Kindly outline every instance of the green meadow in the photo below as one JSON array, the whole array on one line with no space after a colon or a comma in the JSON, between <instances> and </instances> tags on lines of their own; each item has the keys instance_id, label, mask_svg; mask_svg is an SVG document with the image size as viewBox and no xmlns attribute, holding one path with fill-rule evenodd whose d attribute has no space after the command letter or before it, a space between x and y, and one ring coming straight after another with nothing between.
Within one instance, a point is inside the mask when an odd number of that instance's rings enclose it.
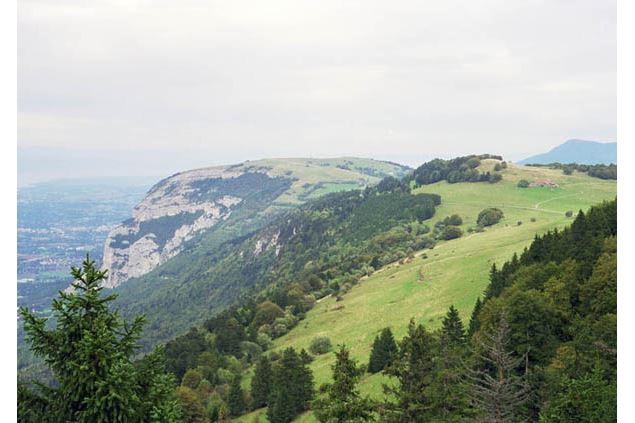
<instances>
[{"instance_id":1,"label":"green meadow","mask_svg":"<svg viewBox=\"0 0 635 423\"><path fill-rule=\"evenodd\" d=\"M282 194L275 200L274 205L281 206L297 205L307 200L321 196L329 193L360 188L379 182L386 174L398 177L402 176L407 169L392 163L371 159L348 157L320 159L299 158L267 159L245 162L237 166L236 169L261 168L267 168L272 176L294 177L294 181L289 189Z\"/></svg>"},{"instance_id":2,"label":"green meadow","mask_svg":"<svg viewBox=\"0 0 635 423\"><path fill-rule=\"evenodd\" d=\"M365 278L338 302L332 296L321 300L291 332L275 341L275 349L280 351L288 347L307 348L314 337L327 335L334 345L345 344L350 347L352 356L362 363L367 364L373 339L385 327L391 327L396 339L400 339L405 333L408 321L412 318L431 329L437 328L450 305L457 307L466 325L476 300L488 283L488 273L493 263L501 264L530 244L535 235L566 226L573 220L564 215L568 211L585 210L595 203L616 198L616 182L597 179L576 172L568 177L556 170L510 165L503 172L503 180L497 184L479 183L450 184L443 182L422 187L414 191L441 194L442 202L433 218L428 222L430 226L449 215L458 214L462 217L465 234L461 238L438 243L434 249L420 251L409 261L388 265ZM478 213L486 207L499 207L505 215L501 222L478 233L468 233L467 229L475 226ZM333 353L317 356L311 365L317 387L330 381ZM386 377L379 374L362 378L359 390L378 399L383 398L382 384L390 381ZM517 188L517 182L521 179L533 180L548 179L558 184L557 188ZM258 410L237 420L247 422L264 421L264 410ZM309 411L296 420L303 422L315 421ZM487 161L483 167L493 166L493 161Z\"/></svg>"}]
</instances>

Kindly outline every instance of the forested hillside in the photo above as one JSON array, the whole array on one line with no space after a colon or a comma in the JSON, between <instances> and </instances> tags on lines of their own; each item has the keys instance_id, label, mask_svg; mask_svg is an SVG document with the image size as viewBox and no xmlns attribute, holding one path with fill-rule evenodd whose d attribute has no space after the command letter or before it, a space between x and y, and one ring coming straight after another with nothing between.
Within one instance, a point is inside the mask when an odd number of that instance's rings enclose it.
<instances>
[{"instance_id":1,"label":"forested hillside","mask_svg":"<svg viewBox=\"0 0 635 423\"><path fill-rule=\"evenodd\" d=\"M339 350L332 376L338 384L338 376L358 382L366 370L385 381L386 401L381 394L367 399L348 383L345 391L325 401L311 399L332 395L331 388L310 375L311 363L335 349L328 337L314 338L306 350L287 348L261 354L270 345L265 334L269 325L281 325L288 321L275 296L265 302L239 307L208 322L205 327L214 337L197 329L167 345L168 366L207 410L212 422L224 416L240 414L251 407L269 406L266 417L273 422L288 421L308 409L323 416L339 412L337 398L350 396L362 409L350 408L345 415L352 419L358 413L383 421L458 421L483 417L487 422L501 415L500 421L517 421L522 418L539 421L614 421L615 408L616 330L616 205L615 201L579 213L569 228L537 236L529 248L501 266L492 265L488 286L474 309L471 320L463 322L454 306L443 317L440 328L411 321L410 326L397 329L406 335L395 343L389 328L372 344L371 362L355 363L346 350ZM295 397L277 389L298 389L305 385L305 396ZM242 371L250 363L256 367L254 375ZM583 389L587 396L578 396L576 389ZM277 408L288 410L281 415ZM255 342L249 340L255 334Z\"/></svg>"},{"instance_id":2,"label":"forested hillside","mask_svg":"<svg viewBox=\"0 0 635 423\"><path fill-rule=\"evenodd\" d=\"M603 392L598 408L611 406L611 374L570 374L558 367L563 360L589 359L575 350L584 340L574 338L591 320L586 309L597 308L604 323L611 321L605 306L590 303L589 289L575 288L589 283L606 294L599 303L606 304L611 286L596 268L598 255L611 254L609 237L617 234L613 202L578 215L569 231L552 230L572 223L572 211L615 196L615 183L552 169L518 167L489 156L470 156L419 168L445 171L439 181L387 177L374 187L330 194L288 211L260 230L180 259L188 266L162 266L157 279L140 291L119 287L117 303L128 320L141 313L147 316L146 332L140 336L142 351L181 333L165 345L165 365L179 385L177 392L185 421L217 421L237 417L284 423L296 418L347 421L457 421L500 412L511 422L521 416L558 422L563 409L582 406L567 394L568 384L592 383L591 392ZM493 410L481 405L494 403L484 386L496 382L496 369L509 376L508 399ZM607 332L589 332L590 342L610 352L616 348ZM499 175L493 179L446 180L453 170L460 174ZM548 187L522 187L519 180L557 180ZM536 308L546 326L538 328L527 311ZM528 245L538 233L528 251L506 264L501 263ZM565 310L549 296L561 300L569 295L572 310ZM484 366L480 352L496 362ZM612 363L604 356L602 366L606 370ZM558 396L563 403L547 401Z\"/></svg>"},{"instance_id":3,"label":"forested hillside","mask_svg":"<svg viewBox=\"0 0 635 423\"><path fill-rule=\"evenodd\" d=\"M249 161L233 165L202 168L177 173L156 183L141 202L134 207L131 216L111 231L104 245L103 263L110 271L104 285L110 288L116 287L132 278L141 277L186 250L197 250L202 243L203 249L212 249L224 242L243 236L264 226L284 210L325 194L373 185L386 176L401 177L410 169L397 164L360 158L307 159L298 158ZM140 283L147 283L155 276L151 276Z\"/></svg>"},{"instance_id":4,"label":"forested hillside","mask_svg":"<svg viewBox=\"0 0 635 423\"><path fill-rule=\"evenodd\" d=\"M381 192L379 188L369 188L363 191L356 190L328 195L289 212L265 228L248 237L235 239L207 252L201 256L191 256L185 268L165 267L152 284L137 292L134 281L121 287L118 303L128 313L144 313L148 315L149 326L143 341L147 346L168 338L198 321L202 321L246 295L254 295L263 290L273 290L272 295L289 296L293 299L281 298L277 301L280 308L293 305L303 312L310 306L301 306L302 301L311 303L327 295L349 289L352 284L378 267L406 256L407 252L421 249L434 244L434 239L425 235L430 229L421 222L434 216L435 204L440 204L439 196L396 191ZM312 284L291 289L286 286L292 283L311 280ZM275 287L285 287L281 292L275 291ZM276 334L283 329L271 329Z\"/></svg>"},{"instance_id":5,"label":"forested hillside","mask_svg":"<svg viewBox=\"0 0 635 423\"><path fill-rule=\"evenodd\" d=\"M120 294L117 303L128 317L142 312L148 315L149 324L142 342L148 347L182 333L194 323L202 321L232 304L241 296L254 295L266 288L302 281L313 275L323 280L320 289L303 290L304 294L311 294L318 299L342 288L346 290L361 277L386 264L404 258L411 253L433 245L436 239L447 239L452 230L439 227L431 228L420 223L434 215L434 206L442 202L438 195L411 195L411 185L417 185L410 174L402 178L387 176L376 187L331 194L311 201L307 205L293 208L254 233L236 236L220 243L214 233L145 277L131 280L117 289ZM453 172L479 172L476 168L487 155L461 157L445 163L444 177ZM488 178L470 178L473 183L493 183L503 178L498 171L480 172Z\"/></svg>"}]
</instances>

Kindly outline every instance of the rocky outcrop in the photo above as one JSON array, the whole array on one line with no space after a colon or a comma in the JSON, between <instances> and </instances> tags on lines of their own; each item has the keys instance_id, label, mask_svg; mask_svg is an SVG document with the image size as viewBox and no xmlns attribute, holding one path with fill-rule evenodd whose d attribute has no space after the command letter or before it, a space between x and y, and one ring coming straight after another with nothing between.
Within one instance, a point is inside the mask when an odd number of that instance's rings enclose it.
<instances>
[{"instance_id":1,"label":"rocky outcrop","mask_svg":"<svg viewBox=\"0 0 635 423\"><path fill-rule=\"evenodd\" d=\"M203 168L176 174L157 183L148 193L145 199L134 208L132 216L110 232L104 247L103 267L110 271L105 286L115 287L131 278L143 276L181 252L200 236L211 242L205 243L206 248L214 248L223 242L258 229L263 220L271 219L273 215L317 196L323 191L330 192L345 189L360 188L379 181L383 176L400 176L409 169L400 165L368 159L348 158L322 159L304 159L299 158L249 161L231 166ZM254 245L253 254L258 255L272 248L279 254L282 239L289 235L276 233Z\"/></svg>"},{"instance_id":2,"label":"rocky outcrop","mask_svg":"<svg viewBox=\"0 0 635 423\"><path fill-rule=\"evenodd\" d=\"M240 206L243 200L237 193L242 191L235 187L250 184L249 178L271 179L263 172L247 172L234 170L230 167L212 167L177 174L160 182L151 189L145 199L134 208L132 217L115 228L110 232L105 245L103 257L103 268L109 269L109 275L105 287L115 287L130 278L144 275L180 252L187 242L203 231L210 229L220 222L229 218L235 208ZM248 192L249 188L242 190Z\"/></svg>"}]
</instances>

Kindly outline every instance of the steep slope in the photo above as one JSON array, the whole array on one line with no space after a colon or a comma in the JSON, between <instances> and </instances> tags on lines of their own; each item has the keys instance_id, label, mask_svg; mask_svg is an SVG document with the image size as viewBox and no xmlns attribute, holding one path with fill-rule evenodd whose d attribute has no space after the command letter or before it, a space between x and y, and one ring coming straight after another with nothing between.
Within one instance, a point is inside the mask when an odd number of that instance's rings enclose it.
<instances>
[{"instance_id":1,"label":"steep slope","mask_svg":"<svg viewBox=\"0 0 635 423\"><path fill-rule=\"evenodd\" d=\"M374 183L384 176L401 176L407 171L407 167L391 163L355 158L333 159L278 159L247 162L237 165L206 168L179 173L161 181L150 190L144 200L134 208L132 217L114 229L109 235L104 247L103 266L110 270L106 286L112 289L131 278L141 277L186 249L187 243L205 233L223 230L224 234L218 235L219 242L243 234L258 227L260 222L265 221L284 207L300 204L308 199L330 192L361 187Z\"/></svg>"},{"instance_id":2,"label":"steep slope","mask_svg":"<svg viewBox=\"0 0 635 423\"><path fill-rule=\"evenodd\" d=\"M462 217L464 230L474 226L479 212L486 207L497 207L504 211L505 218L498 224L451 241L440 242L434 249L420 252L413 261L388 265L362 280L338 301L331 297L319 302L293 330L275 341L275 351L281 351L288 347L307 348L314 337L328 336L334 346L343 343L351 347L352 356L362 363L367 363L374 337L385 327L390 327L397 339L403 337L410 317L432 329L437 328L450 305L454 304L467 325L476 298L481 295L487 284L492 263L501 264L530 244L535 235L570 224L573 219L565 216L565 212L583 210L594 204L615 198L616 182L592 178L582 174L567 176L558 170L510 165L503 172L503 180L495 185L439 182L419 188L417 192L436 193L443 198L432 221L457 213ZM311 365L317 386L330 380L333 354L317 355ZM381 385L389 380L381 374L363 376L361 391L378 399L383 399ZM515 185L520 180L549 179L558 182L559 188L519 188ZM257 415L264 419L264 411L260 410L237 420L248 422ZM316 421L308 412L296 421ZM484 163L484 168L492 163Z\"/></svg>"},{"instance_id":3,"label":"steep slope","mask_svg":"<svg viewBox=\"0 0 635 423\"><path fill-rule=\"evenodd\" d=\"M561 163L565 164L569 163L586 164L617 164L617 143L613 142L609 143L601 143L601 142L572 139L554 148L546 153L536 155L517 162L520 164L540 164Z\"/></svg>"},{"instance_id":4,"label":"steep slope","mask_svg":"<svg viewBox=\"0 0 635 423\"><path fill-rule=\"evenodd\" d=\"M413 195L403 192L390 192L379 195L373 190L364 191L354 190L329 195L287 212L252 234L223 243L210 250L197 249L180 255L143 278L134 279L116 289L121 294L117 303L127 315L146 313L149 323L143 340L144 346L151 346L208 319L235 302L245 294L255 295L264 290L306 279L317 272L328 274L331 283L344 285L370 271L369 262L379 265L404 257L382 249L382 236L392 228L401 224L412 226L415 221L429 219L434 213L437 196L425 195ZM430 243L424 233L402 231L389 240L406 246ZM332 286L322 286L321 296L330 294ZM300 301L316 301L302 295ZM284 329L271 329L277 333Z\"/></svg>"}]
</instances>

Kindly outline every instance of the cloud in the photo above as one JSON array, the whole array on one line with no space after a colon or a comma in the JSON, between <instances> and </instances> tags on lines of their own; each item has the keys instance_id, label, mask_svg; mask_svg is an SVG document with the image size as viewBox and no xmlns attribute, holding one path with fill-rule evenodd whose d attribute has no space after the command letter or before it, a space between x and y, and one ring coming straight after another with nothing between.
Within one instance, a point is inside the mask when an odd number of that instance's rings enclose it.
<instances>
[{"instance_id":1,"label":"cloud","mask_svg":"<svg viewBox=\"0 0 635 423\"><path fill-rule=\"evenodd\" d=\"M91 149L182 151L183 155L201 151L211 155L251 158L267 156L354 155L391 159L408 157L413 165L422 157L484 151L502 153L517 159L574 137L614 140L616 135L616 4L602 1L445 1L441 2L327 1L143 1L21 0L18 5L19 145Z\"/></svg>"}]
</instances>

